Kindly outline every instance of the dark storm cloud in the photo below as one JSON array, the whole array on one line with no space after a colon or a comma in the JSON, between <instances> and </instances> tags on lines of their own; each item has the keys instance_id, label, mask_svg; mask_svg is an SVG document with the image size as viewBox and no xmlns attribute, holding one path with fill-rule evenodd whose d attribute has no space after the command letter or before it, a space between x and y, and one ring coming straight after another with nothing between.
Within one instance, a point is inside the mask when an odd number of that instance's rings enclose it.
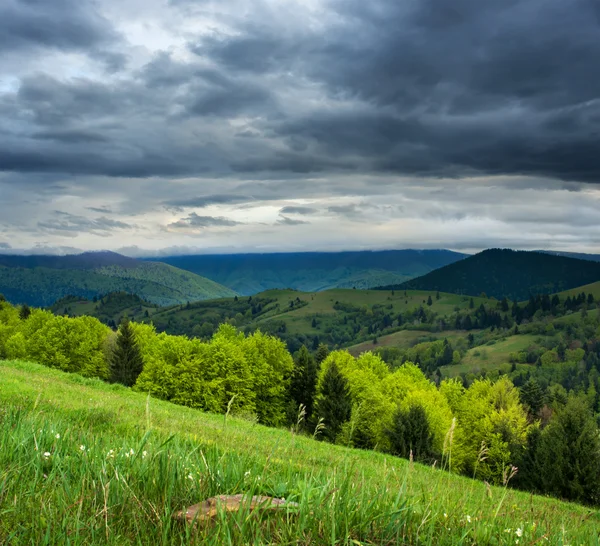
<instances>
[{"instance_id":1,"label":"dark storm cloud","mask_svg":"<svg viewBox=\"0 0 600 546\"><path fill-rule=\"evenodd\" d=\"M10 52L46 48L68 51L73 50L85 52L103 61L111 68L115 70L123 67L125 57L122 53L108 51L106 48L121 42L121 38L108 20L99 14L92 2L73 0L4 0L0 5L0 53L5 55Z\"/></svg>"},{"instance_id":2,"label":"dark storm cloud","mask_svg":"<svg viewBox=\"0 0 600 546\"><path fill-rule=\"evenodd\" d=\"M242 223L235 221L223 217L201 216L193 212L187 217L181 219L176 222L170 223L167 227L176 229L181 228L195 228L218 227L229 227L239 225Z\"/></svg>"},{"instance_id":3,"label":"dark storm cloud","mask_svg":"<svg viewBox=\"0 0 600 546\"><path fill-rule=\"evenodd\" d=\"M280 209L279 213L283 215L286 214L290 214L309 215L317 213L318 209L312 207L302 206L286 206Z\"/></svg>"},{"instance_id":4,"label":"dark storm cloud","mask_svg":"<svg viewBox=\"0 0 600 546\"><path fill-rule=\"evenodd\" d=\"M34 73L20 74L18 84L0 91L0 171L85 175L103 175L117 177L217 177L258 178L272 182L310 175L328 178L347 175L367 176L385 174L459 178L484 175L526 175L580 182L600 182L600 71L596 70L600 51L600 7L590 0L478 0L399 2L395 0L334 0L320 4L316 24L259 1L250 15L230 14L227 30L189 37L188 56L159 51L137 68L117 78L71 77ZM79 51L101 57L117 70L120 54L106 44L122 43L111 25L89 2L25 0L9 0L0 6L0 47L25 52L30 47ZM158 201L170 207L192 207L247 202L240 196L195 197ZM170 2L168 10L200 8L196 3ZM298 191L288 184L278 197Z\"/></svg>"}]
</instances>

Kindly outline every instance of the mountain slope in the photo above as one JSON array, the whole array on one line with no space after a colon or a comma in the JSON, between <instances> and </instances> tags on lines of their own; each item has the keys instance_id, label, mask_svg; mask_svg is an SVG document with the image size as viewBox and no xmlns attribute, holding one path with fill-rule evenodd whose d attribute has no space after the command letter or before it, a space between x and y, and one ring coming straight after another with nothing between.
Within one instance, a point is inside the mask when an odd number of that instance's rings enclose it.
<instances>
[{"instance_id":1,"label":"mountain slope","mask_svg":"<svg viewBox=\"0 0 600 546\"><path fill-rule=\"evenodd\" d=\"M202 275L228 287L243 295L251 295L273 288L289 288L309 292L319 291L334 288L360 288L365 289L388 284L398 284L409 279L462 259L467 255L445 250L391 250L385 251L323 252L176 256L161 258L162 262Z\"/></svg>"},{"instance_id":2,"label":"mountain slope","mask_svg":"<svg viewBox=\"0 0 600 546\"><path fill-rule=\"evenodd\" d=\"M393 289L434 290L475 296L482 293L499 298L506 297L516 300L525 300L532 294L548 294L564 291L600 280L600 263L543 253L519 251L504 249L490 249L470 257L394 287L386 286L381 289Z\"/></svg>"},{"instance_id":3,"label":"mountain slope","mask_svg":"<svg viewBox=\"0 0 600 546\"><path fill-rule=\"evenodd\" d=\"M0 291L9 301L38 306L47 306L67 295L90 298L111 292L120 291L136 294L153 303L160 305L170 305L212 298L229 297L236 295L233 291L213 281L163 263L141 261L110 252L100 252L68 256L22 256L0 255Z\"/></svg>"}]
</instances>

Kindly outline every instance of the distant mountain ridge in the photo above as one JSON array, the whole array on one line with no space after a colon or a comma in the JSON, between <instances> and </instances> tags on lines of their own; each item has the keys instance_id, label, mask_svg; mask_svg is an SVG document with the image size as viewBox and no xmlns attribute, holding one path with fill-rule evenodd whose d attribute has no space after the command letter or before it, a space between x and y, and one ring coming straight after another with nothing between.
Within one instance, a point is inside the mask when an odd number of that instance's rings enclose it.
<instances>
[{"instance_id":1,"label":"distant mountain ridge","mask_svg":"<svg viewBox=\"0 0 600 546\"><path fill-rule=\"evenodd\" d=\"M273 253L255 254L196 255L161 257L160 261L208 278L230 288L243 295L252 295L266 290L290 288L308 292L312 292L335 288L354 288L365 289L386 284L400 283L462 259L468 255L447 250L408 250L324 252Z\"/></svg>"},{"instance_id":2,"label":"distant mountain ridge","mask_svg":"<svg viewBox=\"0 0 600 546\"><path fill-rule=\"evenodd\" d=\"M235 292L213 281L163 263L137 260L112 252L88 252L78 255L56 256L38 256L0 255L0 291L10 302L41 306L47 306L68 295L87 298L120 291L135 294L157 305L171 305L201 300L235 296Z\"/></svg>"},{"instance_id":3,"label":"distant mountain ridge","mask_svg":"<svg viewBox=\"0 0 600 546\"><path fill-rule=\"evenodd\" d=\"M542 252L516 251L505 249L489 249L401 284L379 287L384 289L438 290L444 292L476 296L482 293L498 298L507 297L514 300L523 300L534 294L549 294L566 290L589 284L600 280L600 263Z\"/></svg>"}]
</instances>

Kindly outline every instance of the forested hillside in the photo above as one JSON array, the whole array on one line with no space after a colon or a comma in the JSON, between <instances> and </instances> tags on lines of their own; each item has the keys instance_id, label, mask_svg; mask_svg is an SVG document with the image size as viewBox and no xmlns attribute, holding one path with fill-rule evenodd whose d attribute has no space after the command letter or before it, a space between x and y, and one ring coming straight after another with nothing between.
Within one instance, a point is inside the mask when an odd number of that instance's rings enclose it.
<instances>
[{"instance_id":1,"label":"forested hillside","mask_svg":"<svg viewBox=\"0 0 600 546\"><path fill-rule=\"evenodd\" d=\"M527 300L530 295L551 294L595 282L600 280L600 263L588 260L582 260L544 253L519 251L504 249L490 249L396 286L387 286L382 289L434 290L475 296L483 293L498 298L506 297L515 300Z\"/></svg>"},{"instance_id":2,"label":"forested hillside","mask_svg":"<svg viewBox=\"0 0 600 546\"><path fill-rule=\"evenodd\" d=\"M334 288L355 288L364 289L390 284L397 284L461 259L467 255L445 250L391 250L385 251L327 252L209 255L160 257L160 261L211 279L230 288L243 295L253 295L268 289L284 289L288 288L309 292L319 291Z\"/></svg>"},{"instance_id":3,"label":"forested hillside","mask_svg":"<svg viewBox=\"0 0 600 546\"><path fill-rule=\"evenodd\" d=\"M575 348L579 333L565 325L564 333L555 332L556 349L546 348L537 361L529 363L529 353L514 358L523 365L514 371L522 374L525 365L537 374L518 387L508 374L465 380L443 379L431 369L449 364L461 352L446 340L434 343L424 352L417 346L399 360L367 352L355 357L343 350L330 352L321 344L313 354L303 346L293 357L278 338L259 332L244 335L230 325L222 325L210 339L202 340L156 332L152 325L123 322L116 333L92 317L66 318L46 311L0 303L0 358L33 360L53 368L123 384L166 401L212 412L229 414L270 426L292 426L295 432L310 434L334 443L380 451L420 461L500 485L511 485L600 506L600 437L597 424L600 372L599 343L588 341L596 337L600 323L598 312L590 313L593 302L581 297L564 303L534 299L516 314L524 328L527 316L542 315L554 306L567 311L580 307L584 314L581 335L587 335L586 349ZM521 335L502 326L492 329L502 336ZM557 381L567 377L584 379L565 387ZM478 310L480 319L492 311L481 304ZM433 368L425 358L433 358Z\"/></svg>"},{"instance_id":4,"label":"forested hillside","mask_svg":"<svg viewBox=\"0 0 600 546\"><path fill-rule=\"evenodd\" d=\"M235 292L210 280L166 264L136 260L110 252L100 252L66 256L32 256L0 255L0 291L9 301L39 306L53 305L57 300L66 296L75 296L91 299L110 292L123 291L138 295L151 302L161 305L168 305L211 298L233 296Z\"/></svg>"}]
</instances>

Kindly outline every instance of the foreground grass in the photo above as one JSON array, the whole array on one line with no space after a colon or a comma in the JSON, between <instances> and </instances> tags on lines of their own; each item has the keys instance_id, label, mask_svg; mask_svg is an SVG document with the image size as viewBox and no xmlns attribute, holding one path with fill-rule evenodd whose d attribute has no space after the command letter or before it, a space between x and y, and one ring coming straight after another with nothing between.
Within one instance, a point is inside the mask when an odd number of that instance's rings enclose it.
<instances>
[{"instance_id":1,"label":"foreground grass","mask_svg":"<svg viewBox=\"0 0 600 546\"><path fill-rule=\"evenodd\" d=\"M499 488L381 454L343 448L236 419L207 414L161 402L119 387L21 362L0 362L0 544L72 544L412 544L443 545L466 544L599 544L600 515L597 510ZM211 495L241 493L282 496L299 503L299 510L266 520L245 511L220 517L214 525L204 525L194 530L172 519L175 512Z\"/></svg>"}]
</instances>

